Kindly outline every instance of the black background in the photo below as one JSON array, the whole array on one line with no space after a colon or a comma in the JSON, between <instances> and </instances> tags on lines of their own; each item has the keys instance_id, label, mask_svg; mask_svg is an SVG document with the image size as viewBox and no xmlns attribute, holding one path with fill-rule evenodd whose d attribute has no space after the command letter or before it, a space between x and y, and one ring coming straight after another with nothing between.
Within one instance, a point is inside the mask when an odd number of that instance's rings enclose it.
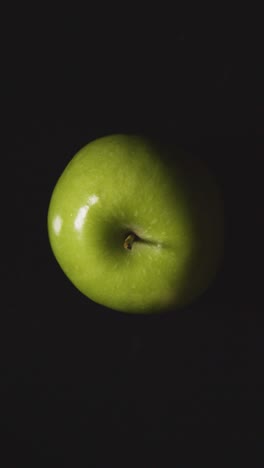
<instances>
[{"instance_id":1,"label":"black background","mask_svg":"<svg viewBox=\"0 0 264 468\"><path fill-rule=\"evenodd\" d=\"M63 466L115 467L120 460L123 466L174 467L200 466L209 457L211 466L240 465L248 452L248 466L264 466L258 451L263 445L262 414L263 394L263 310L260 305L262 272L261 265L263 213L261 164L263 156L263 111L261 41L246 25L217 23L216 17L208 27L189 21L169 22L168 17L153 21L138 14L128 27L127 16L115 26L108 14L67 11L62 12L32 11L28 14L22 10L8 16L4 37L2 103L4 122L3 130L2 181L6 183L2 200L3 218L2 230L6 237L3 247L3 295L7 300L1 311L0 389L1 393L1 467L18 467L31 462L36 466ZM131 316L112 311L91 302L75 289L61 271L52 254L47 237L46 219L49 201L54 186L65 165L82 146L95 138L111 133L139 131L169 139L198 154L208 163L222 187L226 210L226 250L224 264L213 286L195 303L181 311L155 317ZM230 453L228 460L223 454L227 447Z\"/></svg>"}]
</instances>

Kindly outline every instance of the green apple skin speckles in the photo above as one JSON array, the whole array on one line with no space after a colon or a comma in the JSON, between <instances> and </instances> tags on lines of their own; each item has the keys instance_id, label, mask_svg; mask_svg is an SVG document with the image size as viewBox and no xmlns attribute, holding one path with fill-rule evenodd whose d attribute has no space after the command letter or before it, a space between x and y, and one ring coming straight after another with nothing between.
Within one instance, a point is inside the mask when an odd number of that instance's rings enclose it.
<instances>
[{"instance_id":1,"label":"green apple skin speckles","mask_svg":"<svg viewBox=\"0 0 264 468\"><path fill-rule=\"evenodd\" d=\"M64 170L53 191L48 212L48 230L51 247L58 262L67 276L80 291L94 301L112 309L130 313L160 313L168 309L181 307L190 303L207 289L212 281L219 266L223 252L223 208L217 184L205 166L193 156L179 152L172 156L169 151L140 136L112 135L93 141L79 151ZM130 250L124 247L125 238L132 233L137 236Z\"/></svg>"}]
</instances>

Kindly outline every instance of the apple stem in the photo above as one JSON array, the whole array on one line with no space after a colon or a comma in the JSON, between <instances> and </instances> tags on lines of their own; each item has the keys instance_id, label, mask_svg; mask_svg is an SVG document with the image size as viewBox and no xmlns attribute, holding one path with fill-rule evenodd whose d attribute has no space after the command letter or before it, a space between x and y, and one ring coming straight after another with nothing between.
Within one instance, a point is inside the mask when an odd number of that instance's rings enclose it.
<instances>
[{"instance_id":1,"label":"apple stem","mask_svg":"<svg viewBox=\"0 0 264 468\"><path fill-rule=\"evenodd\" d=\"M135 240L139 238L138 237L137 235L133 233L129 233L125 239L124 244L124 248L127 250L131 250L132 248L132 246Z\"/></svg>"}]
</instances>

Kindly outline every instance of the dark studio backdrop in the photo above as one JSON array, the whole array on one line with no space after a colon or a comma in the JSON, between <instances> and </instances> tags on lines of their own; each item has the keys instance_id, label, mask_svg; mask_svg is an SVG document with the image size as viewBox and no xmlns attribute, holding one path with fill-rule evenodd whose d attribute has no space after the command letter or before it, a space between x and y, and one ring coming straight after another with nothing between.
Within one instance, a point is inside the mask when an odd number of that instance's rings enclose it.
<instances>
[{"instance_id":1,"label":"dark studio backdrop","mask_svg":"<svg viewBox=\"0 0 264 468\"><path fill-rule=\"evenodd\" d=\"M206 31L185 23L147 33L136 28L129 42L123 43L124 31L116 36L101 25L95 33L86 33L90 23L74 15L49 20L41 13L34 12L35 20L25 22L18 14L5 38L3 66L4 156L6 186L3 207L7 209L7 221L3 227L7 236L4 252L4 291L7 301L1 312L0 392L1 398L1 467L21 467L24 460L38 466L86 466L113 467L121 459L123 466L163 467L172 466L198 466L214 448L210 466L218 466L223 447L231 448L229 462L238 467L245 448L249 448L249 466L262 466L257 450L263 445L263 432L260 427L263 401L263 326L260 302L262 273L260 268L262 215L261 188L261 162L264 150L261 81L261 59L258 53L259 42L243 29L223 28L213 24ZM203 158L215 174L222 189L226 210L226 249L223 265L213 285L200 299L182 311L151 317L125 315L97 305L78 292L61 271L52 254L47 237L46 219L50 196L60 174L77 151L88 142L98 137L117 132L143 132L173 141Z\"/></svg>"}]
</instances>

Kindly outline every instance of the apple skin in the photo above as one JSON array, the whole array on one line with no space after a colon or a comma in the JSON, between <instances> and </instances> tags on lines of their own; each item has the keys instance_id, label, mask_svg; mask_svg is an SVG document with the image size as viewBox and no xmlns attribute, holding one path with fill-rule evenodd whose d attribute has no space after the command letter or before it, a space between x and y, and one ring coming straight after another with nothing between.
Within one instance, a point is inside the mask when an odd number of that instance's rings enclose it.
<instances>
[{"instance_id":1,"label":"apple skin","mask_svg":"<svg viewBox=\"0 0 264 468\"><path fill-rule=\"evenodd\" d=\"M114 310L130 313L161 313L172 308L176 309L190 304L207 289L213 280L223 257L224 221L223 205L217 183L203 162L196 157L161 145L143 136L117 134L100 138L83 147L68 164L57 183L51 197L48 213L48 234L53 253L65 274L82 293L94 301ZM138 236L131 245L131 249L125 248L125 240L132 233Z\"/></svg>"}]
</instances>

